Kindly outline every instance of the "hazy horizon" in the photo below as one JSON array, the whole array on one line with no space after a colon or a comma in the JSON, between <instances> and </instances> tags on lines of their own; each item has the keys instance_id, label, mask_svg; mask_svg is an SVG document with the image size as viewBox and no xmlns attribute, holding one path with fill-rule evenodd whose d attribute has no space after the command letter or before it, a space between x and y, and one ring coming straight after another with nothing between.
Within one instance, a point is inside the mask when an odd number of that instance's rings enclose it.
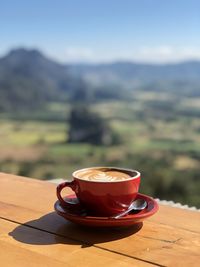
<instances>
[{"instance_id":1,"label":"hazy horizon","mask_svg":"<svg viewBox=\"0 0 200 267\"><path fill-rule=\"evenodd\" d=\"M42 55L51 60L61 64L80 65L78 64L82 65L86 64L91 65L105 64L122 63L128 63L150 65L172 65L185 63L190 62L200 62L200 58L198 59L191 58L180 60L175 60L171 62L155 62L143 61L127 59L117 59L117 58L112 60L92 62L88 61L72 61L72 62L65 60L67 61L61 61L57 58L47 53L40 48L38 47L37 47L17 46L15 47L13 47L5 51L4 53L0 53L0 59L6 56L12 51L16 51L22 49L29 51L33 51L36 50L42 54Z\"/></svg>"}]
</instances>

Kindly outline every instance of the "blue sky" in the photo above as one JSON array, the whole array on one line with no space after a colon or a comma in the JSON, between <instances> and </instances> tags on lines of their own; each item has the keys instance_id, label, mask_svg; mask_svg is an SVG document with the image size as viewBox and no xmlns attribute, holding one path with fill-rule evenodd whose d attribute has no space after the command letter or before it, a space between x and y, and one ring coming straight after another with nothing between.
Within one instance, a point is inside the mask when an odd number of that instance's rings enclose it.
<instances>
[{"instance_id":1,"label":"blue sky","mask_svg":"<svg viewBox=\"0 0 200 267\"><path fill-rule=\"evenodd\" d=\"M127 60L145 62L167 62L180 61L190 59L200 59L200 1L196 0L173 0L169 1L159 0L54 0L36 0L32 1L18 0L7 0L0 2L0 55L4 54L12 48L19 47L38 48L51 57L62 62L104 62L116 60Z\"/></svg>"}]
</instances>

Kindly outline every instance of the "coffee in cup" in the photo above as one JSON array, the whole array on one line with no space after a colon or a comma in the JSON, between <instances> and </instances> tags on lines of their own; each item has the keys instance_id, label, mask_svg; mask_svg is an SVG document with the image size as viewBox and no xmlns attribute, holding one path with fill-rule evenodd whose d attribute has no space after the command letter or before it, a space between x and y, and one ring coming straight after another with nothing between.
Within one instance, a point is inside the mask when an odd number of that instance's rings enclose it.
<instances>
[{"instance_id":1,"label":"coffee in cup","mask_svg":"<svg viewBox=\"0 0 200 267\"><path fill-rule=\"evenodd\" d=\"M140 181L140 173L135 170L113 167L94 167L77 170L72 174L73 178L73 182L65 182L58 185L57 190L57 196L62 206L68 208L75 208L76 205L84 207L88 212L89 214L97 216L111 216L119 213L128 208L131 203L136 197L139 189ZM75 193L79 202L78 204L73 204L68 201L61 196L61 192L64 187L70 187Z\"/></svg>"},{"instance_id":2,"label":"coffee in cup","mask_svg":"<svg viewBox=\"0 0 200 267\"><path fill-rule=\"evenodd\" d=\"M106 168L97 168L93 169L89 169L81 170L76 172L76 176L80 179L97 182L111 182L122 181L131 178L131 177L130 173L124 171Z\"/></svg>"}]
</instances>

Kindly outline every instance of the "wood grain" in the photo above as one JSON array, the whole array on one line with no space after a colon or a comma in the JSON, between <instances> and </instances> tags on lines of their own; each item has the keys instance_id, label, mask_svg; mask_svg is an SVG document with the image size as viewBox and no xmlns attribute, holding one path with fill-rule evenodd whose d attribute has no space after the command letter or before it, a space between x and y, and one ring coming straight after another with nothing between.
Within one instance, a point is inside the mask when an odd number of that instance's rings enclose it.
<instances>
[{"instance_id":1,"label":"wood grain","mask_svg":"<svg viewBox=\"0 0 200 267\"><path fill-rule=\"evenodd\" d=\"M20 225L0 219L0 254L1 266L5 267L16 266L24 267L31 266L52 266L57 267L71 266L75 267L86 266L90 267L97 266L122 266L120 267L141 266L150 267L155 265L129 257L103 250L93 247L83 246L80 244L64 237L59 237L55 235L32 228Z\"/></svg>"},{"instance_id":2,"label":"wood grain","mask_svg":"<svg viewBox=\"0 0 200 267\"><path fill-rule=\"evenodd\" d=\"M51 183L33 179L2 173L0 173L0 192L1 196L0 201L14 205L18 205L27 209L31 209L36 210L43 213L52 211L54 203L56 200L56 185ZM158 224L162 224L167 225L176 226L176 228L181 228L189 231L196 232L200 233L200 213L198 212L161 205L160 206L159 212L147 220L154 222ZM64 193L68 194L72 193L71 189L66 189ZM36 198L38 194L39 198ZM17 190L14 188L17 187ZM178 220L178 224L176 224ZM184 220L181 219L184 218Z\"/></svg>"},{"instance_id":3,"label":"wood grain","mask_svg":"<svg viewBox=\"0 0 200 267\"><path fill-rule=\"evenodd\" d=\"M48 183L27 178L18 177L1 173L0 176L0 216L4 219L34 227L55 235L61 237L76 241L87 246L92 246L101 250L107 251L127 257L132 257L140 260L144 262L151 262L159 266L199 266L200 234L200 213L173 208L161 205L158 213L146 221L141 229L132 227L128 229L104 229L98 230L84 227L80 227L66 221L53 212L53 205L56 199L55 192L55 185ZM72 193L70 190L66 190L66 194Z\"/></svg>"}]
</instances>

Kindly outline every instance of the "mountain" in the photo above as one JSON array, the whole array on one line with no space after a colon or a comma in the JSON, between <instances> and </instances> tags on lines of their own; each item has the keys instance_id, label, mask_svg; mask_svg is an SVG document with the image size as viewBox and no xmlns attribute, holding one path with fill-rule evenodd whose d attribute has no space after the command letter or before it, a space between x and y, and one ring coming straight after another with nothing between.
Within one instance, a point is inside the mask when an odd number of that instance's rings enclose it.
<instances>
[{"instance_id":1,"label":"mountain","mask_svg":"<svg viewBox=\"0 0 200 267\"><path fill-rule=\"evenodd\" d=\"M87 80L95 84L104 83L119 83L126 84L131 82L131 86L135 84L143 84L161 81L165 81L170 82L174 81L193 82L200 82L200 61L190 61L186 62L173 64L140 64L129 62L119 62L104 64L83 64L71 65L69 68L71 73L74 75L85 77Z\"/></svg>"},{"instance_id":2,"label":"mountain","mask_svg":"<svg viewBox=\"0 0 200 267\"><path fill-rule=\"evenodd\" d=\"M193 97L200 96L200 61L187 61L187 62L168 64L141 64L130 62L117 62L105 64L75 64L68 67L69 73L75 77L81 77L89 83L92 87L100 88L99 92L102 94L106 90L101 90L105 88L109 89L109 96L113 97L117 92L117 97L130 98L130 91L133 92L140 90L159 92L173 93L177 96L182 95L188 97ZM103 96L107 96L104 93Z\"/></svg>"},{"instance_id":3,"label":"mountain","mask_svg":"<svg viewBox=\"0 0 200 267\"><path fill-rule=\"evenodd\" d=\"M118 99L129 98L130 94L130 90L142 90L165 91L167 92L172 91L178 94L192 95L193 96L200 95L200 62L196 61L191 61L174 64L141 64L130 62L117 62L105 64L60 64L48 58L37 50L21 48L12 50L6 55L0 59L0 111L7 111L33 109L38 109L44 106L51 101L65 101L70 98L72 101L95 100Z\"/></svg>"},{"instance_id":4,"label":"mountain","mask_svg":"<svg viewBox=\"0 0 200 267\"><path fill-rule=\"evenodd\" d=\"M29 50L22 48L20 49L12 50L9 54L0 59L0 110L18 109L23 106L25 108L33 108L38 107L47 101L54 100L62 100L64 93L69 90L70 84L70 79L66 67L51 60L42 55L38 50Z\"/></svg>"}]
</instances>

